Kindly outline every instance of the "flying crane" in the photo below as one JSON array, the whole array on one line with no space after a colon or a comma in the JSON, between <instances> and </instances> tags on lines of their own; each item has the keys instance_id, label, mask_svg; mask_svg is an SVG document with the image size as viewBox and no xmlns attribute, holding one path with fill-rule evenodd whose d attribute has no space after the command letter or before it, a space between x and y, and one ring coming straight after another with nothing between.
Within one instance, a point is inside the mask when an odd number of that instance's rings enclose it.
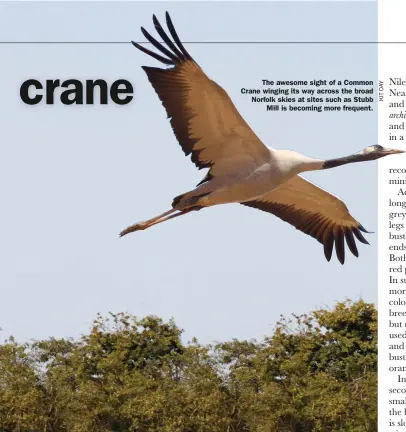
<instances>
[{"instance_id":1,"label":"flying crane","mask_svg":"<svg viewBox=\"0 0 406 432\"><path fill-rule=\"evenodd\" d=\"M196 188L174 198L171 209L153 218L130 226L119 234L122 236L204 208L227 203L237 203L273 214L323 244L325 257L330 262L334 246L338 260L343 264L345 260L345 241L352 254L359 257L355 238L362 243L368 244L362 233L368 232L350 213L342 200L303 178L299 174L304 172L329 169L351 163L375 160L385 156L405 152L400 150L386 148L380 145L372 145L355 154L339 158L325 160L311 158L290 150L278 150L268 147L261 141L239 113L225 90L209 78L185 49L176 32L170 16L166 11L166 21L172 41L154 15L153 22L157 32L167 47L159 42L141 27L142 34L161 54L154 52L137 43L132 42L135 47L168 67L164 68L142 66L165 109L174 133L185 154L191 156L191 160L199 169L208 168L208 172Z\"/></svg>"}]
</instances>

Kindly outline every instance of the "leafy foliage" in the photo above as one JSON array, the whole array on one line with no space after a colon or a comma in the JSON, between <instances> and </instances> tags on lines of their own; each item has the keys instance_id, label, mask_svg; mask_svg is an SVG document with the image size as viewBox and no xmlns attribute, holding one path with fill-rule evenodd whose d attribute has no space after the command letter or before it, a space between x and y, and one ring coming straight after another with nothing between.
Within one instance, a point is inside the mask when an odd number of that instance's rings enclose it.
<instances>
[{"instance_id":1,"label":"leafy foliage","mask_svg":"<svg viewBox=\"0 0 406 432\"><path fill-rule=\"evenodd\" d=\"M290 319L280 318L273 335L260 342L235 340L205 347L196 341L184 345L181 340L182 331L172 321L166 322L152 315L141 319L127 314L111 314L107 317L98 316L89 333L78 340L66 339L50 339L21 345L11 338L0 345L0 430L7 432L158 432L373 432L377 429L377 311L371 303L346 301L338 304L331 310L324 309Z\"/></svg>"}]
</instances>

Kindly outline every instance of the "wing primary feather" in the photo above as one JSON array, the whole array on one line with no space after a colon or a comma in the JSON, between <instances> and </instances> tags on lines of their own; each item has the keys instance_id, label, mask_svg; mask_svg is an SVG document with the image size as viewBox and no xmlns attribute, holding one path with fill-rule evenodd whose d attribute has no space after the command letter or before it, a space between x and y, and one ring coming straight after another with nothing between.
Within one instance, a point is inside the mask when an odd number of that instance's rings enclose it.
<instances>
[{"instance_id":1,"label":"wing primary feather","mask_svg":"<svg viewBox=\"0 0 406 432\"><path fill-rule=\"evenodd\" d=\"M308 235L309 235L314 238L321 243L322 243L322 240L318 234L321 226L323 225L325 221L324 216L320 215L322 216L317 219L317 223L313 224L313 225L310 229L309 227Z\"/></svg>"},{"instance_id":2,"label":"wing primary feather","mask_svg":"<svg viewBox=\"0 0 406 432\"><path fill-rule=\"evenodd\" d=\"M367 230L360 224L359 224L358 228L360 228L358 229L362 231L362 232L370 234L374 232L371 232Z\"/></svg>"},{"instance_id":3,"label":"wing primary feather","mask_svg":"<svg viewBox=\"0 0 406 432\"><path fill-rule=\"evenodd\" d=\"M316 237L319 242L323 243L324 232L327 230L330 224L330 222L328 218L325 218L320 224L320 225L318 228L316 233L315 234Z\"/></svg>"},{"instance_id":4,"label":"wing primary feather","mask_svg":"<svg viewBox=\"0 0 406 432\"><path fill-rule=\"evenodd\" d=\"M169 65L173 65L173 62L170 60L162 56L151 51L137 43L133 41L132 42L132 43L136 48L145 53L149 55L159 61L165 64Z\"/></svg>"},{"instance_id":5,"label":"wing primary feather","mask_svg":"<svg viewBox=\"0 0 406 432\"><path fill-rule=\"evenodd\" d=\"M179 62L179 60L176 56L176 55L171 52L163 46L142 27L141 26L141 31L146 38L153 46L159 50L164 54L175 62Z\"/></svg>"},{"instance_id":6,"label":"wing primary feather","mask_svg":"<svg viewBox=\"0 0 406 432\"><path fill-rule=\"evenodd\" d=\"M360 242L364 243L369 245L369 243L364 237L360 231L359 229L355 228L353 231L354 234Z\"/></svg>"},{"instance_id":7,"label":"wing primary feather","mask_svg":"<svg viewBox=\"0 0 406 432\"><path fill-rule=\"evenodd\" d=\"M352 230L346 230L345 233L346 242L350 251L351 251L354 256L358 257L359 255L355 240L354 239L353 233Z\"/></svg>"},{"instance_id":8,"label":"wing primary feather","mask_svg":"<svg viewBox=\"0 0 406 432\"><path fill-rule=\"evenodd\" d=\"M160 36L168 46L176 55L179 59L184 60L185 58L182 52L180 52L176 46L170 39L163 29L161 25L155 15L153 15L153 21L155 28Z\"/></svg>"},{"instance_id":9,"label":"wing primary feather","mask_svg":"<svg viewBox=\"0 0 406 432\"><path fill-rule=\"evenodd\" d=\"M328 262L331 260L334 243L334 238L333 234L329 229L329 233L325 232L324 237L326 237L325 239L323 238L324 248L324 253L326 258Z\"/></svg>"},{"instance_id":10,"label":"wing primary feather","mask_svg":"<svg viewBox=\"0 0 406 432\"><path fill-rule=\"evenodd\" d=\"M306 225L306 229L305 233L314 237L315 237L315 233L314 230L317 230L320 225L322 218L323 220L323 215L319 214L317 214L311 218L307 226Z\"/></svg>"},{"instance_id":11,"label":"wing primary feather","mask_svg":"<svg viewBox=\"0 0 406 432\"><path fill-rule=\"evenodd\" d=\"M342 227L337 226L334 230L335 248L337 257L340 263L343 265L345 261L345 256L344 235L341 228Z\"/></svg>"},{"instance_id":12,"label":"wing primary feather","mask_svg":"<svg viewBox=\"0 0 406 432\"><path fill-rule=\"evenodd\" d=\"M187 51L182 44L178 36L168 12L166 12L166 20L168 28L176 44L187 59L192 60L193 60L189 53Z\"/></svg>"}]
</instances>

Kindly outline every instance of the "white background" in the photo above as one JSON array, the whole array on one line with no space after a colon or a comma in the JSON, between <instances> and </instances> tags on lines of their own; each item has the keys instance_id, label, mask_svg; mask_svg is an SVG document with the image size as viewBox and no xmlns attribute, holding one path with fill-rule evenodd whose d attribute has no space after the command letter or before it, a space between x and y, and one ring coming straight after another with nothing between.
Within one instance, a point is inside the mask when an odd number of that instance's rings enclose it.
<instances>
[{"instance_id":1,"label":"white background","mask_svg":"<svg viewBox=\"0 0 406 432\"><path fill-rule=\"evenodd\" d=\"M389 227L388 216L389 208L388 203L389 199L388 168L406 168L406 161L404 156L395 159L389 158L382 158L378 164L378 194L379 244L378 251L379 273L379 295L378 299L379 309L379 369L378 373L379 387L379 432L394 431L405 431L406 427L389 427L389 417L396 418L396 422L402 418L406 420L406 415L400 416L389 416L389 411L393 406L389 406L389 389L394 387L406 389L406 383L397 383L397 372L388 373L389 361L389 354L388 349L389 339L388 335L390 331L389 326L388 306L389 296L388 292L389 268L388 239ZM395 42L406 42L406 34L405 20L406 14L406 1L382 0L378 2L379 42L379 80L384 81L386 96L385 101L379 104L379 142L384 145L400 148L405 148L405 144L398 142L388 142L388 85L389 77L401 77L406 80L406 43L392 43ZM404 411L405 406L395 405L395 409ZM406 393L394 395L397 399L401 399ZM406 364L390 362L392 366ZM391 187L391 193L393 198L393 187ZM391 287L395 288L393 283Z\"/></svg>"}]
</instances>

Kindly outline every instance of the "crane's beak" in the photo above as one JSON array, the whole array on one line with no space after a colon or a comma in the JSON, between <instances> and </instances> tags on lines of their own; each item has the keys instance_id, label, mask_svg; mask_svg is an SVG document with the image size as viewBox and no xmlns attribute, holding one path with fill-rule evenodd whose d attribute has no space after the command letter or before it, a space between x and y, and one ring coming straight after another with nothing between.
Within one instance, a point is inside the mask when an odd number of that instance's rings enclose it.
<instances>
[{"instance_id":1,"label":"crane's beak","mask_svg":"<svg viewBox=\"0 0 406 432\"><path fill-rule=\"evenodd\" d=\"M403 150L397 149L393 149L385 148L384 151L385 154L389 155L405 153L405 151Z\"/></svg>"}]
</instances>

